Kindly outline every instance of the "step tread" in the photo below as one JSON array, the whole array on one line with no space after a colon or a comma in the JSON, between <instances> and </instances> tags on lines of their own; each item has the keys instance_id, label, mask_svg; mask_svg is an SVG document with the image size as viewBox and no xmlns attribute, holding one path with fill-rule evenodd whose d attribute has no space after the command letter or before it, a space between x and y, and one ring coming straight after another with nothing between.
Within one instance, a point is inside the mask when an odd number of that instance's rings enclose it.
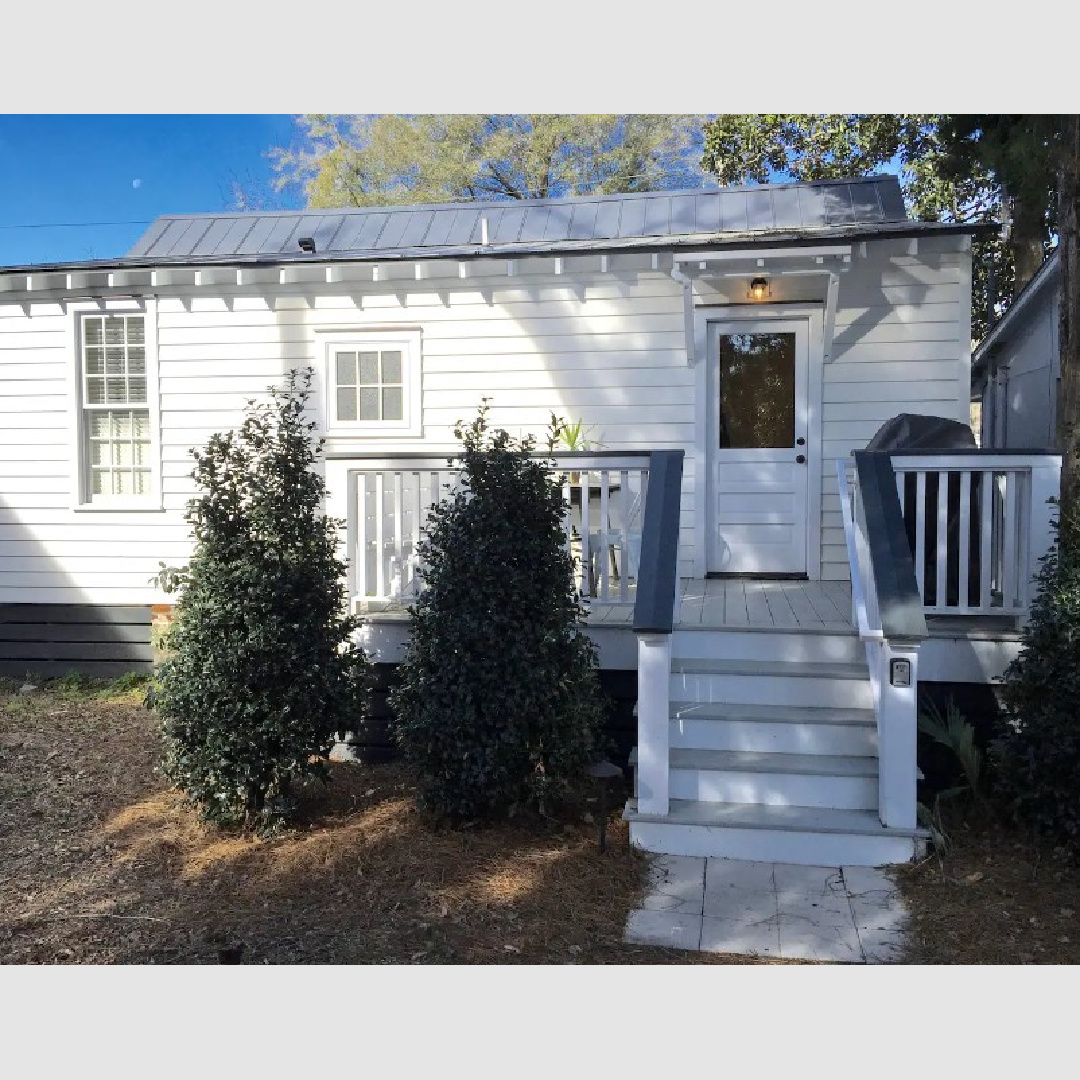
<instances>
[{"instance_id":1,"label":"step tread","mask_svg":"<svg viewBox=\"0 0 1080 1080\"><path fill-rule=\"evenodd\" d=\"M743 772L832 777L878 777L878 761L876 757L785 753L775 752L672 748L669 752L670 767L676 769L692 769L727 772Z\"/></svg>"},{"instance_id":2,"label":"step tread","mask_svg":"<svg viewBox=\"0 0 1080 1080\"><path fill-rule=\"evenodd\" d=\"M867 680L869 676L866 664L833 662L819 663L780 661L709 660L676 658L672 660L671 667L672 674L757 676L778 677L798 677Z\"/></svg>"},{"instance_id":3,"label":"step tread","mask_svg":"<svg viewBox=\"0 0 1080 1080\"><path fill-rule=\"evenodd\" d=\"M757 635L835 637L858 640L858 633L852 626L839 623L789 627L771 626L715 625L678 622L674 627L672 633L673 638L685 634L693 635L703 633L726 634L752 634Z\"/></svg>"},{"instance_id":4,"label":"step tread","mask_svg":"<svg viewBox=\"0 0 1080 1080\"><path fill-rule=\"evenodd\" d=\"M872 709L848 709L825 706L788 706L778 705L732 704L720 702L697 702L680 700L671 702L671 720L697 720L803 724L812 725L875 726L876 720Z\"/></svg>"},{"instance_id":5,"label":"step tread","mask_svg":"<svg viewBox=\"0 0 1080 1080\"><path fill-rule=\"evenodd\" d=\"M671 800L669 814L664 816L637 813L636 799L629 799L623 814L625 820L665 824L748 829L768 829L793 832L844 834L884 837L915 837L925 839L930 835L925 829L897 829L883 827L876 812L871 810L843 810L794 806L769 806L756 804L717 803L688 800Z\"/></svg>"}]
</instances>

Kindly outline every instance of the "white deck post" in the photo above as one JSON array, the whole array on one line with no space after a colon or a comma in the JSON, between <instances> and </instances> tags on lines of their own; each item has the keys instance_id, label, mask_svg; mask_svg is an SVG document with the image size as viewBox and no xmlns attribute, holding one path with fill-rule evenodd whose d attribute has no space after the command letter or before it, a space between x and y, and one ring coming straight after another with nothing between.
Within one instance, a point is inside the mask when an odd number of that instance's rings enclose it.
<instances>
[{"instance_id":1,"label":"white deck post","mask_svg":"<svg viewBox=\"0 0 1080 1080\"><path fill-rule=\"evenodd\" d=\"M1030 517L1028 542L1027 597L1022 623L1026 624L1031 605L1036 595L1035 577L1040 569L1039 560L1051 549L1054 539L1051 521L1058 508L1048 500L1059 498L1060 492L1061 456L1044 456L1033 461L1030 478Z\"/></svg>"},{"instance_id":2,"label":"white deck post","mask_svg":"<svg viewBox=\"0 0 1080 1080\"><path fill-rule=\"evenodd\" d=\"M667 634L638 634L638 687L637 796L639 813L666 816L669 811L669 720L670 712L669 689L671 650L671 636Z\"/></svg>"},{"instance_id":3,"label":"white deck post","mask_svg":"<svg viewBox=\"0 0 1080 1080\"><path fill-rule=\"evenodd\" d=\"M916 754L917 711L917 674L918 646L894 645L884 642L880 655L880 699L878 709L879 768L879 815L883 826L911 830L917 825L916 804L917 761ZM892 675L895 661L908 662L910 675L907 686L893 685Z\"/></svg>"}]
</instances>

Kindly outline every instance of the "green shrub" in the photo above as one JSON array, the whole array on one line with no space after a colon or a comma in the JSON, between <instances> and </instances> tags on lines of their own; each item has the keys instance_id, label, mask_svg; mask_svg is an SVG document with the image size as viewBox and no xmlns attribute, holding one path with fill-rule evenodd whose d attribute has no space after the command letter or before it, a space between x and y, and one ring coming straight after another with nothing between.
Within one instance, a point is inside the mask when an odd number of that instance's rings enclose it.
<instances>
[{"instance_id":1,"label":"green shrub","mask_svg":"<svg viewBox=\"0 0 1080 1080\"><path fill-rule=\"evenodd\" d=\"M454 428L461 445L459 488L430 513L427 538L420 543L425 591L412 609L411 639L392 700L395 735L406 757L418 765L421 802L436 814L457 821L501 815L529 807L545 812L582 773L592 758L601 712L595 648L582 629L583 612L572 578L572 564L562 528L566 505L544 462L530 457L534 439L516 440L502 430L488 431L486 399L473 423Z\"/></svg>"},{"instance_id":2,"label":"green shrub","mask_svg":"<svg viewBox=\"0 0 1080 1080\"><path fill-rule=\"evenodd\" d=\"M152 700L163 721L165 749L163 771L212 821L267 829L281 822L291 810L290 787L296 778L313 775L326 778L325 758L337 732L355 726L365 707L368 663L351 638L358 621L345 614L344 565L335 553L339 523L320 514L326 486L313 467L321 450L303 413L310 393L311 370L291 373L284 389L271 388L272 404L248 403L240 430L212 436L203 452L196 452L192 476L203 493L189 504L187 515L197 545L189 566L170 575L180 591L168 643L171 655L161 665Z\"/></svg>"},{"instance_id":3,"label":"green shrub","mask_svg":"<svg viewBox=\"0 0 1080 1080\"><path fill-rule=\"evenodd\" d=\"M1080 858L1080 512L1075 508L1055 524L1057 544L1043 562L1038 577L1039 590L1018 658L1005 670L1003 690L1004 730L991 747L995 781L1007 807L1023 822L1060 842Z\"/></svg>"}]
</instances>

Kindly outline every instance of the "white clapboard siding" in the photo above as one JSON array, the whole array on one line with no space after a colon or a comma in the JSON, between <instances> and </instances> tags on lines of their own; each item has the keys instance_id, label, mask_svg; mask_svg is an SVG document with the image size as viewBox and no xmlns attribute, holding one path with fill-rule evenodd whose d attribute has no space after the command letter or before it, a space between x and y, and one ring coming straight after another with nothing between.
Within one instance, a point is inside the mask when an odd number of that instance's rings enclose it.
<instances>
[{"instance_id":1,"label":"white clapboard siding","mask_svg":"<svg viewBox=\"0 0 1080 1080\"><path fill-rule=\"evenodd\" d=\"M318 328L419 327L422 335L424 438L330 440L330 449L390 457L397 452L454 450L453 423L471 416L482 394L493 398L492 421L519 433L542 434L551 412L585 423L607 451L678 448L686 451L679 557L684 574L693 567L698 493L694 481L697 438L693 371L686 362L681 288L665 274L648 271L648 256L619 256L628 269L602 275L595 269L555 278L554 274L507 278L498 264L483 268L484 278L459 279L456 263L435 280L414 281L411 266L393 267L390 281L282 286L275 284L228 296L184 286L158 298L157 317L163 509L139 514L72 510L69 378L73 358L67 355L71 316L52 299L24 309L0 296L0 602L142 603L165 599L146 582L160 562L181 563L191 549L183 512L194 491L191 452L215 432L237 426L246 400L259 397L291 367L323 363ZM841 277L833 354L822 375L821 533L823 577L839 580L848 576L833 462L864 442L897 411L926 412L958 418L966 380L965 261L955 237L921 239L915 256L905 240L872 242ZM327 509L337 515L341 493L332 490Z\"/></svg>"}]
</instances>

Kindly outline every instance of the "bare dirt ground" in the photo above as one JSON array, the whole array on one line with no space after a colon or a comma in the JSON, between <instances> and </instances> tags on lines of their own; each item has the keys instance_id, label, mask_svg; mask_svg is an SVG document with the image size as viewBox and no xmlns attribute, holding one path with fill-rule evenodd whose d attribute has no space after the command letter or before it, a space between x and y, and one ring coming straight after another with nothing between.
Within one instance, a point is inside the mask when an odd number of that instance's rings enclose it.
<instances>
[{"instance_id":1,"label":"bare dirt ground","mask_svg":"<svg viewBox=\"0 0 1080 1080\"><path fill-rule=\"evenodd\" d=\"M900 869L896 876L912 914L908 963L932 964L1080 964L1080 871L1069 863L1064 852L1045 842L1040 842L1003 822L989 806L954 817L946 823L951 843L943 857L932 856L919 865Z\"/></svg>"},{"instance_id":2,"label":"bare dirt ground","mask_svg":"<svg viewBox=\"0 0 1080 1080\"><path fill-rule=\"evenodd\" d=\"M295 963L750 963L758 960L625 945L621 939L626 916L643 897L647 858L628 847L626 827L612 811L607 854L597 851L597 826L579 810L560 819L463 830L434 829L416 809L412 777L402 765L332 765L333 783L307 791L300 820L289 834L267 841L222 833L206 825L155 772L159 748L155 717L141 706L142 688L95 688L63 682L24 697L12 683L0 687L0 962L8 964ZM1080 963L1080 872L1058 851L1004 825L988 810L948 822L952 843L947 853L896 873L912 912L909 963L987 964Z\"/></svg>"},{"instance_id":3,"label":"bare dirt ground","mask_svg":"<svg viewBox=\"0 0 1080 1080\"><path fill-rule=\"evenodd\" d=\"M740 963L748 960L625 945L621 937L627 914L643 896L646 858L628 847L626 827L612 811L607 854L598 853L597 827L580 812L560 820L456 831L432 829L415 808L411 778L402 765L332 765L333 782L308 791L300 820L290 834L268 841L223 834L206 825L155 772L159 749L155 717L141 706L141 688L98 690L61 684L23 697L10 683L0 691L0 961L7 964L294 963Z\"/></svg>"}]
</instances>

